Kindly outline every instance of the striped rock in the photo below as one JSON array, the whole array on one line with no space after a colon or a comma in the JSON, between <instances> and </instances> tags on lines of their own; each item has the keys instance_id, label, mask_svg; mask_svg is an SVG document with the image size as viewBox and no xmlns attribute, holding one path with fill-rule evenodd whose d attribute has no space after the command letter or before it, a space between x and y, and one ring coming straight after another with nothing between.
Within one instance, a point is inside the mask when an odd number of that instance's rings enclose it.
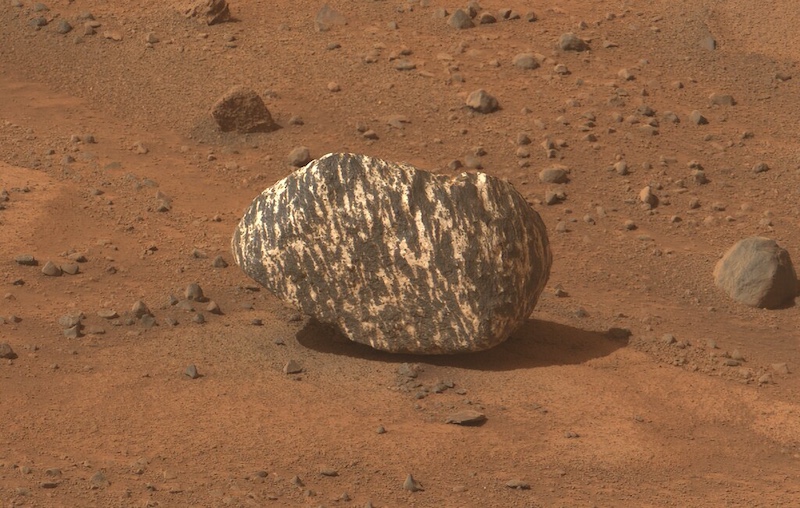
<instances>
[{"instance_id":1,"label":"striped rock","mask_svg":"<svg viewBox=\"0 0 800 508\"><path fill-rule=\"evenodd\" d=\"M509 183L481 173L451 177L435 175L411 166L353 154L329 154L303 167L261 193L247 210L232 238L233 257L245 273L282 299L322 322L338 326L351 340L385 351L425 354L443 354L484 350L503 342L529 316L546 283L551 265L551 254L545 227L540 217Z\"/></svg>"}]
</instances>

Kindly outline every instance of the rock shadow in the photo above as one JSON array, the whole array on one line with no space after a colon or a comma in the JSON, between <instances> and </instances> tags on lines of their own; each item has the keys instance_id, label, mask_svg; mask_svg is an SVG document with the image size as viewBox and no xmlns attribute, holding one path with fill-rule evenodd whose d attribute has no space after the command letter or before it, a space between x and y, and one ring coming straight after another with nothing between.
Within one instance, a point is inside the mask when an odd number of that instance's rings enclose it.
<instances>
[{"instance_id":1,"label":"rock shadow","mask_svg":"<svg viewBox=\"0 0 800 508\"><path fill-rule=\"evenodd\" d=\"M390 363L421 363L486 371L503 371L560 365L573 365L609 355L618 349L627 346L630 332L622 329L612 329L606 332L589 331L558 323L534 319L527 320L506 342L486 351L449 355L429 355L397 354L378 351L368 346L350 341L334 328L310 318L295 337L301 345L317 352Z\"/></svg>"}]
</instances>

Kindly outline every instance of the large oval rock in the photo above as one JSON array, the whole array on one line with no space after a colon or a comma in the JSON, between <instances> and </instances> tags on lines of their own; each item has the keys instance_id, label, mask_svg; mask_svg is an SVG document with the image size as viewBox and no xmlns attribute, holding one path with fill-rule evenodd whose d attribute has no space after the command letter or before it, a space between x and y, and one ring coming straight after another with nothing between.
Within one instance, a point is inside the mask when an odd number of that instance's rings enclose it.
<instances>
[{"instance_id":1,"label":"large oval rock","mask_svg":"<svg viewBox=\"0 0 800 508\"><path fill-rule=\"evenodd\" d=\"M233 256L243 271L276 295L322 322L337 325L351 340L385 351L438 354L484 350L503 342L529 316L549 276L551 257L546 230L541 218L509 183L480 173L446 178L410 166L355 154L328 154L289 175L258 196L244 215L232 239Z\"/></svg>"},{"instance_id":2,"label":"large oval rock","mask_svg":"<svg viewBox=\"0 0 800 508\"><path fill-rule=\"evenodd\" d=\"M715 266L714 275L716 285L725 291L730 297L739 302L750 306L771 309L789 304L798 295L798 280L788 252L771 239L762 237L752 237L741 240L732 247Z\"/></svg>"}]
</instances>

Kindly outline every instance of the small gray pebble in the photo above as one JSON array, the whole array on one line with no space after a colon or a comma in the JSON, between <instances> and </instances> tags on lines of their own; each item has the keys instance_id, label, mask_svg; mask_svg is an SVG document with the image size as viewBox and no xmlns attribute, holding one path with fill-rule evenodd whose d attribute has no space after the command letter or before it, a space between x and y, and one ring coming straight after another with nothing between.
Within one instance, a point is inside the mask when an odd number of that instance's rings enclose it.
<instances>
[{"instance_id":1,"label":"small gray pebble","mask_svg":"<svg viewBox=\"0 0 800 508\"><path fill-rule=\"evenodd\" d=\"M294 360L290 360L284 365L283 370L284 374L296 374L302 372L303 368Z\"/></svg>"}]
</instances>

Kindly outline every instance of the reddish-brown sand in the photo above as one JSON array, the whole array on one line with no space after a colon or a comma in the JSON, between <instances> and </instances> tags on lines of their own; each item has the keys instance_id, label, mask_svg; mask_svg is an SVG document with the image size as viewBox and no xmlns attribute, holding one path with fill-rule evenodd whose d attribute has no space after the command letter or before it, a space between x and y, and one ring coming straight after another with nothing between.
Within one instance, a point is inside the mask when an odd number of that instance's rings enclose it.
<instances>
[{"instance_id":1,"label":"reddish-brown sand","mask_svg":"<svg viewBox=\"0 0 800 508\"><path fill-rule=\"evenodd\" d=\"M182 16L183 1L52 0L44 13L3 0L0 18L0 186L10 193L0 213L0 336L19 356L0 363L0 500L4 506L252 506L583 507L790 507L800 505L800 363L797 307L765 311L736 304L713 285L712 267L730 245L751 235L769 236L800 258L800 150L796 35L800 17L795 1L695 0L482 2L486 10L536 11L539 21L512 20L458 31L434 13L460 4L360 0L331 2L348 22L320 34L312 23L321 1L232 0L235 22L209 26ZM510 180L533 204L548 225L554 259L549 285L529 321L505 343L490 351L453 357L395 356L359 346L303 319L245 277L237 267L212 268L218 254L230 263L229 238L244 209L258 193L290 172L285 155L303 144L316 156L350 150L449 174L448 163L484 148L483 171ZM234 84L259 91L282 129L267 134L219 134L207 112L216 99ZM200 324L167 301L195 281L224 311ZM560 163L572 171L564 203L546 207L539 170ZM466 94L481 87L498 98L503 109L487 116L464 109ZM72 253L85 253L78 276L47 277L40 272L44 263L65 264ZM480 428L447 425L446 416L461 409L478 409L489 418ZM140 298L153 310L158 326L124 325L125 315ZM569 31L591 42L587 53L558 52L555 41ZM546 57L541 69L525 71L511 65L514 55L528 50ZM65 338L59 317L84 312L84 336ZM662 201L656 209L644 211L636 196L648 184ZM417 69L398 72L390 58L406 46ZM522 131L532 138L529 158L518 158L515 140ZM100 25L96 35L86 35L78 14L89 11ZM645 131L642 104L656 110L657 135ZM696 184L689 161L702 164L710 183ZM711 93L733 95L733 106L709 105ZM417 364L419 376L411 380L397 374L403 363ZM290 358L303 366L302 374L286 376L281 369ZM548 138L563 141L551 160L541 143ZM35 255L39 267L19 266L13 259L22 254ZM172 210L158 213L157 191L171 198ZM96 314L110 308L122 315L118 326ZM632 172L623 176L608 168L624 159ZM356 124L373 129L380 139L364 140ZM401 130L386 123L397 114L409 120ZM408 473L425 491L403 490ZM710 121L696 126L688 118L695 109ZM61 19L76 27L65 36L56 32ZM37 31L29 22L38 15L51 21ZM202 376L191 380L183 372L192 363ZM526 491L506 487L514 479L530 484ZM432 390L442 380L455 384L440 394ZM94 135L95 144L71 140L71 136ZM709 35L717 40L716 51L701 46ZM678 125L662 119L666 111L678 113ZM570 74L554 73L556 64L566 64ZM610 329L630 329L628 340ZM761 161L770 171L751 171ZM160 41L146 46L151 31ZM623 82L621 68L635 77Z\"/></svg>"}]
</instances>

